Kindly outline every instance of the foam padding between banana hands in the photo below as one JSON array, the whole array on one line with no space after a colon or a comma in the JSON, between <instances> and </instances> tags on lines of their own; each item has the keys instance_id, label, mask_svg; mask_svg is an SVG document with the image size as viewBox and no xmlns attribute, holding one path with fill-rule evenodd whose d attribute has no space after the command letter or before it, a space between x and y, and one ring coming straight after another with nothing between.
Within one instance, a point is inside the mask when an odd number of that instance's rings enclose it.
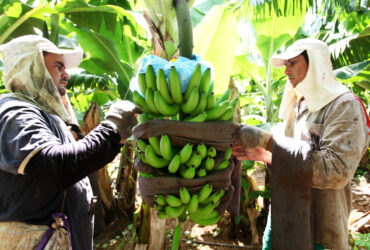
<instances>
[{"instance_id":1,"label":"foam padding between banana hands","mask_svg":"<svg viewBox=\"0 0 370 250\"><path fill-rule=\"evenodd\" d=\"M234 216L239 216L240 200L241 176L241 163L232 156L229 165L226 169L212 173L204 177L191 179L185 179L180 177L170 176L165 176L165 172L160 169L155 169L141 162L139 158L135 159L134 168L139 171L152 174L157 177L138 177L139 191L143 198L150 206L154 206L156 194L178 194L179 187L185 187L191 192L195 192L200 190L206 183L212 184L213 191L224 189L226 192L219 205L216 209L221 215L226 209ZM166 133L170 138L173 145L178 146L182 146L189 142L195 144L203 143L214 146L219 151L225 151L232 143L232 135L238 130L240 125L230 122L219 121L215 122L192 123L188 122L164 120L151 120L136 126L133 130L133 134L135 139L143 138L144 139ZM224 157L224 152L220 152L215 159L215 167L221 162Z\"/></svg>"}]
</instances>

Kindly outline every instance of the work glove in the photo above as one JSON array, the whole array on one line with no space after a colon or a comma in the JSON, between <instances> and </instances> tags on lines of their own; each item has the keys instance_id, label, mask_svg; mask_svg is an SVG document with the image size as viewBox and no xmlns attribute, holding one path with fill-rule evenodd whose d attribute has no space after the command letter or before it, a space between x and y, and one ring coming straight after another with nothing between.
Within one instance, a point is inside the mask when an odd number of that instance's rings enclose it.
<instances>
[{"instance_id":1,"label":"work glove","mask_svg":"<svg viewBox=\"0 0 370 250\"><path fill-rule=\"evenodd\" d=\"M244 149L250 149L258 147L263 147L261 148L267 149L268 145L268 143L272 135L271 133L265 130L252 126L246 125L242 127L233 135L233 144L235 145L239 145Z\"/></svg>"},{"instance_id":2,"label":"work glove","mask_svg":"<svg viewBox=\"0 0 370 250\"><path fill-rule=\"evenodd\" d=\"M121 143L124 143L126 139L132 135L132 130L135 125L137 125L137 121L136 114L141 114L142 110L130 101L118 101L111 106L106 114L105 120L101 124L107 124L114 128L120 134L121 138Z\"/></svg>"}]
</instances>

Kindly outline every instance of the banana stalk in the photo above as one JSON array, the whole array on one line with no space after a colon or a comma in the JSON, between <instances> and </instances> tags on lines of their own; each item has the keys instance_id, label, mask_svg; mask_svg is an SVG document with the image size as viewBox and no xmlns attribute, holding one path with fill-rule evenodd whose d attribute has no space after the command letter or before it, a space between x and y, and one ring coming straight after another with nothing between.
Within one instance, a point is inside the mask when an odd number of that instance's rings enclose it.
<instances>
[{"instance_id":1,"label":"banana stalk","mask_svg":"<svg viewBox=\"0 0 370 250\"><path fill-rule=\"evenodd\" d=\"M187 3L186 0L174 0L174 4L176 12L177 24L178 24L179 44L179 55L187 58L192 59L193 41L193 34L191 18L189 8Z\"/></svg>"}]
</instances>

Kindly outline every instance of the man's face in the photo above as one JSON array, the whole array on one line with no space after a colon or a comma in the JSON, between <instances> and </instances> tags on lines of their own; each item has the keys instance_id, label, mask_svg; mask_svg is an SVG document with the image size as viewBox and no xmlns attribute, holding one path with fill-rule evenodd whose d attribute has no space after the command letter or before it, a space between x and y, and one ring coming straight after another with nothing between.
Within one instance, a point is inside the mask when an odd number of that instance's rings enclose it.
<instances>
[{"instance_id":1,"label":"man's face","mask_svg":"<svg viewBox=\"0 0 370 250\"><path fill-rule=\"evenodd\" d=\"M300 83L306 76L308 69L308 64L305 59L303 55L299 55L286 61L286 68L284 73L287 75L290 82L293 86L294 87L296 87L298 83Z\"/></svg>"},{"instance_id":2,"label":"man's face","mask_svg":"<svg viewBox=\"0 0 370 250\"><path fill-rule=\"evenodd\" d=\"M70 77L68 73L65 70L64 58L63 55L51 53L46 53L46 55L44 55L44 59L46 67L52 78L55 85L58 90L59 94L62 96L66 94L66 88L67 82Z\"/></svg>"}]
</instances>

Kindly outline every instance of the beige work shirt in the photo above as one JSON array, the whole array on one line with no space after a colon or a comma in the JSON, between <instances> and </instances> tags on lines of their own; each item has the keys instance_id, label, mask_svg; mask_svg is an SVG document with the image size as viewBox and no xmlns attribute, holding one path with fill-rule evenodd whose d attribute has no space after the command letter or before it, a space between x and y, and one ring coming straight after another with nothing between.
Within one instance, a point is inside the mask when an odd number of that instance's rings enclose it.
<instances>
[{"instance_id":1,"label":"beige work shirt","mask_svg":"<svg viewBox=\"0 0 370 250\"><path fill-rule=\"evenodd\" d=\"M311 220L313 224L313 235L314 241L322 244L331 249L350 249L348 242L348 219L351 209L351 186L350 182L354 175L360 161L369 144L369 136L367 130L365 113L359 102L350 91L341 95L317 112L310 113L305 105L304 99L296 105L294 114L288 121L285 128L285 135L288 137L312 142L314 146L312 153L312 173Z\"/></svg>"}]
</instances>

